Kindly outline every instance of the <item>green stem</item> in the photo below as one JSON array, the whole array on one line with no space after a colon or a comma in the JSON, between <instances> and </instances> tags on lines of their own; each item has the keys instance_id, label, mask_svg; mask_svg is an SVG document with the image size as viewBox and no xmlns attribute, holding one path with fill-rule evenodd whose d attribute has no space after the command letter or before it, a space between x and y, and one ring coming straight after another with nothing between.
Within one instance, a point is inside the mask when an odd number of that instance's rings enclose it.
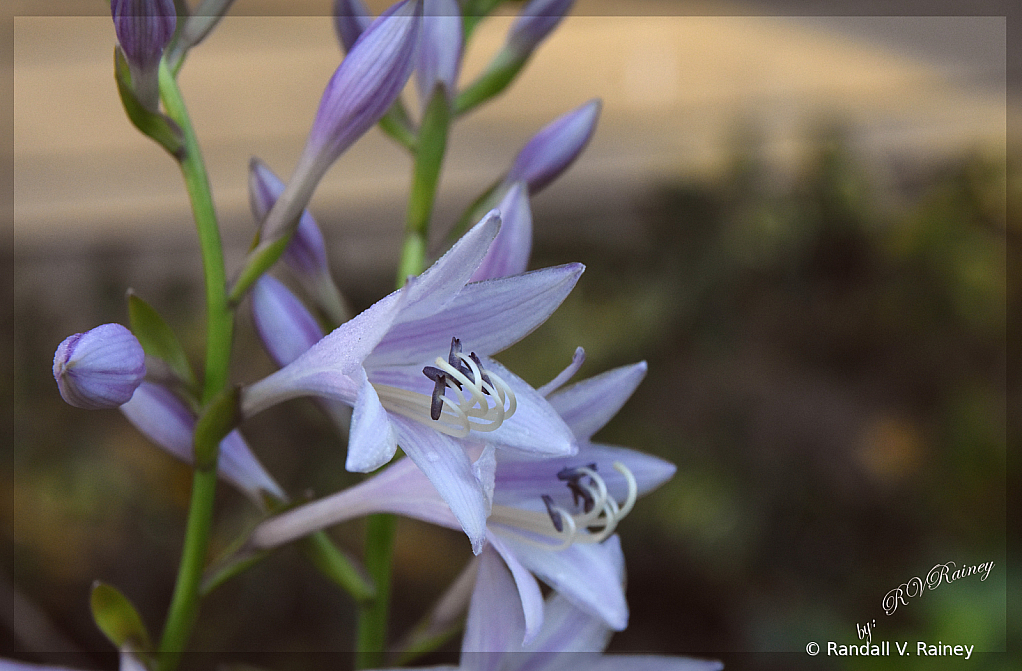
<instances>
[{"instance_id":1,"label":"green stem","mask_svg":"<svg viewBox=\"0 0 1022 671\"><path fill-rule=\"evenodd\" d=\"M406 231L396 282L398 288L404 285L408 277L420 274L425 266L429 222L439 180L439 174L446 148L447 133L450 120L450 106L442 85L438 85L424 115L415 147L413 176L406 221ZM389 514L379 514L368 517L364 562L376 589L375 597L360 603L357 638L356 669L379 667L384 663L383 653L386 642L388 612L391 586L391 564L394 540L395 517Z\"/></svg>"},{"instance_id":2,"label":"green stem","mask_svg":"<svg viewBox=\"0 0 1022 671\"><path fill-rule=\"evenodd\" d=\"M360 604L359 612L355 666L359 669L377 668L383 665L387 630L387 624L391 586L391 568L396 520L394 514L374 514L367 518L365 555L364 560L375 587L375 597Z\"/></svg>"},{"instance_id":3,"label":"green stem","mask_svg":"<svg viewBox=\"0 0 1022 671\"><path fill-rule=\"evenodd\" d=\"M209 183L202 155L186 108L176 81L164 62L160 69L160 92L167 114L182 130L185 144L180 166L191 203L201 249L207 301L207 346L205 374L201 402L204 407L226 388L233 330L233 314L227 302L226 277L221 239ZM212 521L216 483L219 437L213 434L201 439L210 445L201 445L196 435L196 456L206 455L201 462L197 457L183 550L177 580L160 644L158 664L159 671L174 671L189 639L198 613L201 581Z\"/></svg>"},{"instance_id":4,"label":"green stem","mask_svg":"<svg viewBox=\"0 0 1022 671\"><path fill-rule=\"evenodd\" d=\"M190 637L199 610L199 593L210 532L217 473L215 467L211 469L196 469L194 473L192 493L185 535L185 543L175 587L166 623L160 643L158 661L158 671L174 671Z\"/></svg>"},{"instance_id":5,"label":"green stem","mask_svg":"<svg viewBox=\"0 0 1022 671\"><path fill-rule=\"evenodd\" d=\"M168 116L180 126L185 138L185 155L179 163L191 203L201 250L206 291L207 311L207 344L205 378L201 401L203 405L208 402L227 385L233 326L233 314L227 302L227 282L221 238L204 161L186 108L176 81L165 65L161 65L160 74L161 94Z\"/></svg>"}]
</instances>

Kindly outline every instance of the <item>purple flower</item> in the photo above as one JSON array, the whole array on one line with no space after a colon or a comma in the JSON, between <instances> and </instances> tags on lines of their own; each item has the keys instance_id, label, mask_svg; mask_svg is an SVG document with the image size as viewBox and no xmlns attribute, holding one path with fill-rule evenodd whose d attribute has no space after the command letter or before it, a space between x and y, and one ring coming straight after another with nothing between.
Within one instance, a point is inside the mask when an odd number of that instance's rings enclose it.
<instances>
[{"instance_id":1,"label":"purple flower","mask_svg":"<svg viewBox=\"0 0 1022 671\"><path fill-rule=\"evenodd\" d=\"M196 421L195 416L178 397L165 387L144 381L130 401L121 406L122 413L143 434L160 447L182 461L190 464L194 461L193 437ZM279 501L286 501L288 497L262 466L238 431L234 429L220 444L218 471L221 477L235 486L262 508L264 493Z\"/></svg>"},{"instance_id":2,"label":"purple flower","mask_svg":"<svg viewBox=\"0 0 1022 671\"><path fill-rule=\"evenodd\" d=\"M372 22L372 14L361 0L335 0L333 10L335 30L342 48L346 52L350 51L359 37L369 26Z\"/></svg>"},{"instance_id":3,"label":"purple flower","mask_svg":"<svg viewBox=\"0 0 1022 671\"><path fill-rule=\"evenodd\" d=\"M53 374L62 398L72 406L87 409L115 408L128 401L142 381L146 372L144 350L130 330L119 324L112 323L98 326L85 333L74 334L63 341L56 350L53 362Z\"/></svg>"},{"instance_id":4,"label":"purple flower","mask_svg":"<svg viewBox=\"0 0 1022 671\"><path fill-rule=\"evenodd\" d=\"M295 274L304 288L335 323L340 323L349 317L347 305L332 277L328 264L325 242L322 232L307 209L302 211L297 229L282 256L283 260ZM249 183L249 196L252 213L258 222L263 222L266 216L285 189L284 183L260 159L254 158L250 160Z\"/></svg>"},{"instance_id":5,"label":"purple flower","mask_svg":"<svg viewBox=\"0 0 1022 671\"><path fill-rule=\"evenodd\" d=\"M318 342L324 334L315 318L295 296L280 282L268 275L262 275L252 288L251 298L253 321L259 336L271 358L281 367L286 366ZM349 432L351 411L345 404L330 398L317 398L318 403L343 434Z\"/></svg>"},{"instance_id":6,"label":"purple flower","mask_svg":"<svg viewBox=\"0 0 1022 671\"><path fill-rule=\"evenodd\" d=\"M529 57L535 49L556 27L568 12L575 0L532 0L522 10L510 29L505 48L514 58L523 60Z\"/></svg>"},{"instance_id":7,"label":"purple flower","mask_svg":"<svg viewBox=\"0 0 1022 671\"><path fill-rule=\"evenodd\" d=\"M372 23L359 38L329 81L324 92L306 144L291 179L267 216L262 229L263 243L270 243L289 233L296 224L319 181L335 160L382 117L397 98L411 74L421 26L422 8L420 0L405 0L389 9Z\"/></svg>"},{"instance_id":8,"label":"purple flower","mask_svg":"<svg viewBox=\"0 0 1022 671\"><path fill-rule=\"evenodd\" d=\"M460 666L435 666L431 671L481 671L485 669L498 669L502 671L570 671L581 667L594 671L719 671L724 668L721 662L680 657L644 655L587 655L583 657L578 653L601 653L609 642L612 632L602 620L579 608L561 593L553 593L544 603L545 617L542 627L530 643L523 645L521 641L525 628L523 613L517 606L515 577L492 550L486 549L478 560L479 565L462 643ZM624 561L615 561L616 581L620 584L624 579Z\"/></svg>"},{"instance_id":9,"label":"purple flower","mask_svg":"<svg viewBox=\"0 0 1022 671\"><path fill-rule=\"evenodd\" d=\"M555 387L582 364L578 355L566 373L540 391L550 393L549 402L573 431L580 447L576 455L547 457L478 446L472 454L479 455L472 465L488 495L491 509L486 528L486 540L503 558L515 580L524 614L525 639L532 640L543 626L543 601L535 574L579 608L617 631L627 625L628 612L623 590L617 576L622 551L614 531L618 522L630 511L637 497L659 486L673 475L676 467L660 459L629 449L593 443L590 437L618 411L645 375L645 362L619 368L555 392ZM448 506L413 462L403 459L372 478L356 486L268 520L255 530L251 540L256 547L273 547L339 522L383 510L455 529L460 525Z\"/></svg>"},{"instance_id":10,"label":"purple flower","mask_svg":"<svg viewBox=\"0 0 1022 671\"><path fill-rule=\"evenodd\" d=\"M508 184L518 181L524 181L528 184L530 194L534 196L568 168L582 152L593 135L602 105L600 99L594 99L556 119L538 132L520 151L504 181Z\"/></svg>"},{"instance_id":11,"label":"purple flower","mask_svg":"<svg viewBox=\"0 0 1022 671\"><path fill-rule=\"evenodd\" d=\"M158 103L158 66L164 50L174 34L177 18L173 0L111 0L111 12L117 37L129 66L134 90L140 102L148 108L155 110Z\"/></svg>"},{"instance_id":12,"label":"purple flower","mask_svg":"<svg viewBox=\"0 0 1022 671\"><path fill-rule=\"evenodd\" d=\"M242 391L242 412L247 416L286 399L303 395L318 395L336 399L354 408L348 448L347 469L366 473L390 461L399 443L449 505L457 524L464 528L477 552L482 548L489 500L484 483L487 478L475 469L465 449L482 442L547 456L572 454L577 447L570 430L542 395L488 356L518 341L546 320L572 289L584 267L578 264L549 268L514 277L468 283L499 230L499 219L491 212L424 273L329 334L286 367Z\"/></svg>"},{"instance_id":13,"label":"purple flower","mask_svg":"<svg viewBox=\"0 0 1022 671\"><path fill-rule=\"evenodd\" d=\"M526 271L531 251L532 233L532 218L526 185L522 182L515 182L497 207L502 221L501 229L483 261L472 276L472 281L477 281L520 274Z\"/></svg>"},{"instance_id":14,"label":"purple flower","mask_svg":"<svg viewBox=\"0 0 1022 671\"><path fill-rule=\"evenodd\" d=\"M425 109L433 95L437 85L443 85L449 104L453 100L462 59L462 25L460 9L456 0L426 0L421 39L416 68L416 80L421 108Z\"/></svg>"}]
</instances>

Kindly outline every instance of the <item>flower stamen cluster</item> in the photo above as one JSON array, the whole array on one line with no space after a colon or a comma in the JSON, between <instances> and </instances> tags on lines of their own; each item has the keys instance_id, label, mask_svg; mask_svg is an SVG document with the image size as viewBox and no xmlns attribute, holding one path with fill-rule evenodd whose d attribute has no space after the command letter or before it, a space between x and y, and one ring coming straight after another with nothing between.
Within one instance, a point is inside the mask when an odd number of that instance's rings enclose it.
<instances>
[{"instance_id":1,"label":"flower stamen cluster","mask_svg":"<svg viewBox=\"0 0 1022 671\"><path fill-rule=\"evenodd\" d=\"M555 503L553 497L546 495L541 496L546 508L546 513L499 505L493 505L489 521L507 527L522 541L548 550L563 550L574 544L593 544L602 542L614 532L618 523L632 510L638 494L637 482L632 472L621 461L615 461L612 467L626 479L628 489L625 501L619 504L609 493L605 482L596 471L595 464L563 469L557 474L558 479L565 481L573 496L575 508L582 500L582 511L574 513Z\"/></svg>"},{"instance_id":2,"label":"flower stamen cluster","mask_svg":"<svg viewBox=\"0 0 1022 671\"><path fill-rule=\"evenodd\" d=\"M429 395L381 384L374 385L381 402L387 410L427 425L445 434L458 438L468 437L470 431L490 432L497 429L517 411L517 401L514 392L496 373L484 370L480 358L473 352L468 355L462 353L460 340L453 338L448 360L438 356L433 365L424 367L423 372L435 384L433 393ZM454 390L455 400L445 395L446 389Z\"/></svg>"}]
</instances>

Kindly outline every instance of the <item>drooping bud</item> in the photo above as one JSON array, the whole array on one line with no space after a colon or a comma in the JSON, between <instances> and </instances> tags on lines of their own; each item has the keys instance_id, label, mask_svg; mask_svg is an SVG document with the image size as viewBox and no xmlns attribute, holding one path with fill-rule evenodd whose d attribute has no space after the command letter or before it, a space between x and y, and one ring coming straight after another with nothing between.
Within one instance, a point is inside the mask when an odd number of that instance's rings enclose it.
<instances>
[{"instance_id":1,"label":"drooping bud","mask_svg":"<svg viewBox=\"0 0 1022 671\"><path fill-rule=\"evenodd\" d=\"M398 97L411 74L421 26L422 6L419 0L405 0L386 11L369 26L344 59L328 83L323 95L305 147L291 179L267 217L263 229L263 242L270 244L292 231L324 173L341 154L379 120Z\"/></svg>"},{"instance_id":2,"label":"drooping bud","mask_svg":"<svg viewBox=\"0 0 1022 671\"><path fill-rule=\"evenodd\" d=\"M594 99L556 119L538 132L522 149L505 179L505 183L524 181L528 184L530 194L535 195L568 168L582 152L593 135L602 105L600 99Z\"/></svg>"},{"instance_id":3,"label":"drooping bud","mask_svg":"<svg viewBox=\"0 0 1022 671\"><path fill-rule=\"evenodd\" d=\"M505 49L511 52L516 58L527 59L546 37L554 30L571 8L575 0L533 0L528 4L524 6L508 33Z\"/></svg>"},{"instance_id":4,"label":"drooping bud","mask_svg":"<svg viewBox=\"0 0 1022 671\"><path fill-rule=\"evenodd\" d=\"M368 28L372 21L372 15L368 9L361 0L335 0L333 8L334 25L341 47L345 53L351 50L360 35Z\"/></svg>"},{"instance_id":5,"label":"drooping bud","mask_svg":"<svg viewBox=\"0 0 1022 671\"><path fill-rule=\"evenodd\" d=\"M140 386L131 400L120 408L125 417L143 434L157 445L185 463L194 463L193 434L195 430L196 418L180 399L166 388L146 381ZM262 505L262 492L280 501L287 501L286 494L265 470L252 452L239 432L235 429L221 441L218 468L219 475L240 489L258 505Z\"/></svg>"},{"instance_id":6,"label":"drooping bud","mask_svg":"<svg viewBox=\"0 0 1022 671\"><path fill-rule=\"evenodd\" d=\"M322 232L307 208L302 213L295 233L281 257L316 302L336 324L341 324L350 317L347 304L333 280L328 264L325 241ZM285 189L284 183L260 159L254 158L250 161L249 186L250 207L256 220L261 223Z\"/></svg>"},{"instance_id":7,"label":"drooping bud","mask_svg":"<svg viewBox=\"0 0 1022 671\"><path fill-rule=\"evenodd\" d=\"M460 9L456 0L425 0L425 8L420 46L416 66L416 80L421 109L425 109L438 84L442 84L449 103L453 101L462 59L462 23Z\"/></svg>"},{"instance_id":8,"label":"drooping bud","mask_svg":"<svg viewBox=\"0 0 1022 671\"><path fill-rule=\"evenodd\" d=\"M73 335L64 340L57 348L53 363L53 374L62 397L68 404L85 409L115 408L129 401L144 377L146 372L144 351L139 342L129 330L120 324L112 323L99 326L87 332Z\"/></svg>"},{"instance_id":9,"label":"drooping bud","mask_svg":"<svg viewBox=\"0 0 1022 671\"><path fill-rule=\"evenodd\" d=\"M129 65L133 88L139 101L151 111L158 107L158 68L164 49L172 38L176 27L177 16L173 0L111 0L111 13L118 41Z\"/></svg>"}]
</instances>

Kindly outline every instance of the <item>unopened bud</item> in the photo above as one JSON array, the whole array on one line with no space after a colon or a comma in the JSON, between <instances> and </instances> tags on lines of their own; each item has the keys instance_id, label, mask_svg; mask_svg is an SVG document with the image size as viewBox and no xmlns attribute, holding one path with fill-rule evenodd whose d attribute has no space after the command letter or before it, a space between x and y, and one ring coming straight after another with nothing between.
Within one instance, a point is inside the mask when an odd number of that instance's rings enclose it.
<instances>
[{"instance_id":1,"label":"unopened bud","mask_svg":"<svg viewBox=\"0 0 1022 671\"><path fill-rule=\"evenodd\" d=\"M72 406L87 409L114 408L128 402L145 376L145 355L141 344L129 330L120 324L112 323L99 326L87 332L73 335L64 340L57 348L53 363L53 374L62 398Z\"/></svg>"}]
</instances>

